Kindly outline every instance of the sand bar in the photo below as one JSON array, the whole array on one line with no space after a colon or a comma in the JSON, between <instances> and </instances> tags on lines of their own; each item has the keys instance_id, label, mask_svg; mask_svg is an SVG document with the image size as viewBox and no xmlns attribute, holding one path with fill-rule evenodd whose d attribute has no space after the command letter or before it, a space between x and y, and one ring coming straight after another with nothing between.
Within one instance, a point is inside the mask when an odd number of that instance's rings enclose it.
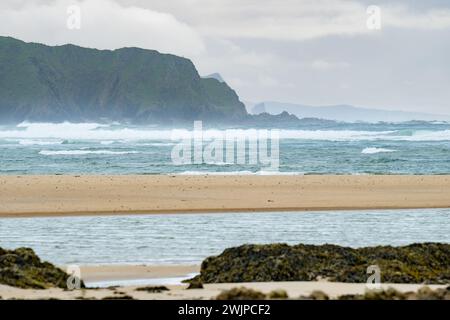
<instances>
[{"instance_id":1,"label":"sand bar","mask_svg":"<svg viewBox=\"0 0 450 320\"><path fill-rule=\"evenodd\" d=\"M26 176L0 176L0 217L22 217L41 216L119 214L142 213L148 214L155 213L230 212L330 210L424 208L450 208L450 175L434 176L351 176L347 175L333 176L329 175L315 176L177 176L162 175L82 176L66 175L50 175L46 176L28 175Z\"/></svg>"}]
</instances>

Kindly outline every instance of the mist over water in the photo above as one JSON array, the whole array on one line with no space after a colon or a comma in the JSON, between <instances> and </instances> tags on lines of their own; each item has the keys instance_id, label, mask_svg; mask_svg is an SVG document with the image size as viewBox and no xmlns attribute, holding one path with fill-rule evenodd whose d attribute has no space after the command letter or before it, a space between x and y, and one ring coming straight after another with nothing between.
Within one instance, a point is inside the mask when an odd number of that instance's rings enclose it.
<instances>
[{"instance_id":1,"label":"mist over water","mask_svg":"<svg viewBox=\"0 0 450 320\"><path fill-rule=\"evenodd\" d=\"M0 174L175 174L273 174L260 165L240 165L224 161L206 164L174 165L170 153L179 140L171 140L173 136L190 138L192 132L188 129L176 128L172 130L141 126L128 126L119 124L75 123L23 123L16 126L0 126ZM332 127L303 127L299 129L280 130L280 159L279 174L450 174L450 124L444 123L411 122L407 123L352 124L338 123ZM206 129L202 132L205 144L224 134L224 130L214 129ZM246 137L243 132L235 129L234 134Z\"/></svg>"}]
</instances>

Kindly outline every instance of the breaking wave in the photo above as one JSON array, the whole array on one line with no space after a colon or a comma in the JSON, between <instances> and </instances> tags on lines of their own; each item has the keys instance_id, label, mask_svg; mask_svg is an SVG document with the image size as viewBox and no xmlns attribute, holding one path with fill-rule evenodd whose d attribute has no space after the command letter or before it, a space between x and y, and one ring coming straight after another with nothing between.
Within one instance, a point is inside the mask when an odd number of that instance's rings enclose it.
<instances>
[{"instance_id":1,"label":"breaking wave","mask_svg":"<svg viewBox=\"0 0 450 320\"><path fill-rule=\"evenodd\" d=\"M143 126L139 127L133 126L109 125L94 123L81 123L77 124L65 122L56 124L50 123L30 123L24 122L12 128L11 127L0 129L0 139L22 139L22 142L26 144L25 139L31 139L30 144L35 144L41 141L44 143L50 142L50 139L61 140L94 140L103 141L102 144L111 144L111 141L164 140L170 140L174 137L179 139L192 137L192 130L182 129L157 129ZM332 141L361 141L366 140L370 141L379 140L406 141L450 141L450 130L408 130L372 131L344 130L325 130L279 130L279 138L284 139L315 140ZM225 138L224 130L211 129L203 130L203 140ZM248 131L244 130L229 130L228 133L235 137L244 138L248 136Z\"/></svg>"},{"instance_id":2,"label":"breaking wave","mask_svg":"<svg viewBox=\"0 0 450 320\"><path fill-rule=\"evenodd\" d=\"M392 149L382 148L371 147L363 149L361 153L364 154L369 154L386 153L391 153L397 151Z\"/></svg>"},{"instance_id":3,"label":"breaking wave","mask_svg":"<svg viewBox=\"0 0 450 320\"><path fill-rule=\"evenodd\" d=\"M116 155L131 154L135 154L140 152L134 151L121 151L99 150L41 150L38 154L50 156L61 155L86 155L90 154L103 155Z\"/></svg>"}]
</instances>

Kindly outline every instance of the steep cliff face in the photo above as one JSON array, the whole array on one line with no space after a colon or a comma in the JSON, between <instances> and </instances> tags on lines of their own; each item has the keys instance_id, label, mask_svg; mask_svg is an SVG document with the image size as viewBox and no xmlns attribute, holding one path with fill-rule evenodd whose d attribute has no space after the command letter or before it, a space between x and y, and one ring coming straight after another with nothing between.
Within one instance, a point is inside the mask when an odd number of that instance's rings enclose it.
<instances>
[{"instance_id":1,"label":"steep cliff face","mask_svg":"<svg viewBox=\"0 0 450 320\"><path fill-rule=\"evenodd\" d=\"M245 105L239 101L239 97L226 83L210 78L202 79L190 60L172 55L136 48L124 48L112 51L91 49L68 45L54 47L33 43L27 43L8 37L0 37L0 122L43 121L99 121L104 120L143 123L166 123L188 121L196 119L222 122L246 119Z\"/></svg>"}]
</instances>

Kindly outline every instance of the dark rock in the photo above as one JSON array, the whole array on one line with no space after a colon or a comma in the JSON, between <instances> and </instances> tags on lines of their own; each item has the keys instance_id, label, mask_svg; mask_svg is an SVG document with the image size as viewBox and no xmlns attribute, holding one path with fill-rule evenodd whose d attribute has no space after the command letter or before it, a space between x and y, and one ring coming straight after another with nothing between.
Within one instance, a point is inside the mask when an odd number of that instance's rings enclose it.
<instances>
[{"instance_id":1,"label":"dark rock","mask_svg":"<svg viewBox=\"0 0 450 320\"><path fill-rule=\"evenodd\" d=\"M409 292L403 293L396 290L392 288L388 288L387 290L374 290L368 291L362 295L344 295L337 298L340 300L450 300L450 286L445 289L440 289L432 290L428 287L424 287L415 292Z\"/></svg>"},{"instance_id":2,"label":"dark rock","mask_svg":"<svg viewBox=\"0 0 450 320\"><path fill-rule=\"evenodd\" d=\"M98 300L94 297L89 297L79 296L74 299L78 300Z\"/></svg>"},{"instance_id":3,"label":"dark rock","mask_svg":"<svg viewBox=\"0 0 450 320\"><path fill-rule=\"evenodd\" d=\"M329 296L322 291L316 290L317 291L313 291L310 295L305 297L305 296L300 297L301 300L329 300Z\"/></svg>"},{"instance_id":4,"label":"dark rock","mask_svg":"<svg viewBox=\"0 0 450 320\"><path fill-rule=\"evenodd\" d=\"M191 281L190 281L188 286L187 289L203 289L203 284L201 280L197 278L195 278Z\"/></svg>"},{"instance_id":5,"label":"dark rock","mask_svg":"<svg viewBox=\"0 0 450 320\"><path fill-rule=\"evenodd\" d=\"M70 276L62 270L47 262L42 262L32 249L28 248L19 248L15 250L7 250L0 248L0 284L23 288L45 289L51 287L67 288L67 280ZM84 284L81 280L81 287L84 288Z\"/></svg>"},{"instance_id":6,"label":"dark rock","mask_svg":"<svg viewBox=\"0 0 450 320\"><path fill-rule=\"evenodd\" d=\"M216 300L261 300L266 299L266 295L264 293L243 287L239 287L241 288L233 288L229 290L226 290L219 294L216 298Z\"/></svg>"},{"instance_id":7,"label":"dark rock","mask_svg":"<svg viewBox=\"0 0 450 320\"><path fill-rule=\"evenodd\" d=\"M382 246L362 248L357 249L332 245L323 245L319 246L302 244L291 246L284 244L258 245L245 245L238 247L226 249L221 255L205 259L202 264L200 274L192 280L199 280L205 283L220 283L286 281L312 281L320 279L327 279L331 281L354 283L365 283L368 277L367 268L371 265L378 265L381 271L381 281L392 283L428 283L441 284L450 283L450 244L430 243L423 243L400 247Z\"/></svg>"},{"instance_id":8,"label":"dark rock","mask_svg":"<svg viewBox=\"0 0 450 320\"><path fill-rule=\"evenodd\" d=\"M103 300L133 300L135 299L131 296L127 295L122 295L118 296L108 296L101 299Z\"/></svg>"},{"instance_id":9,"label":"dark rock","mask_svg":"<svg viewBox=\"0 0 450 320\"><path fill-rule=\"evenodd\" d=\"M150 293L160 293L164 291L169 291L169 289L167 287L163 286L149 286L145 287L141 287L136 289L136 291L144 291Z\"/></svg>"},{"instance_id":10,"label":"dark rock","mask_svg":"<svg viewBox=\"0 0 450 320\"><path fill-rule=\"evenodd\" d=\"M274 290L269 293L268 296L269 299L288 299L288 295L286 291L281 289L277 289L279 290Z\"/></svg>"}]
</instances>

